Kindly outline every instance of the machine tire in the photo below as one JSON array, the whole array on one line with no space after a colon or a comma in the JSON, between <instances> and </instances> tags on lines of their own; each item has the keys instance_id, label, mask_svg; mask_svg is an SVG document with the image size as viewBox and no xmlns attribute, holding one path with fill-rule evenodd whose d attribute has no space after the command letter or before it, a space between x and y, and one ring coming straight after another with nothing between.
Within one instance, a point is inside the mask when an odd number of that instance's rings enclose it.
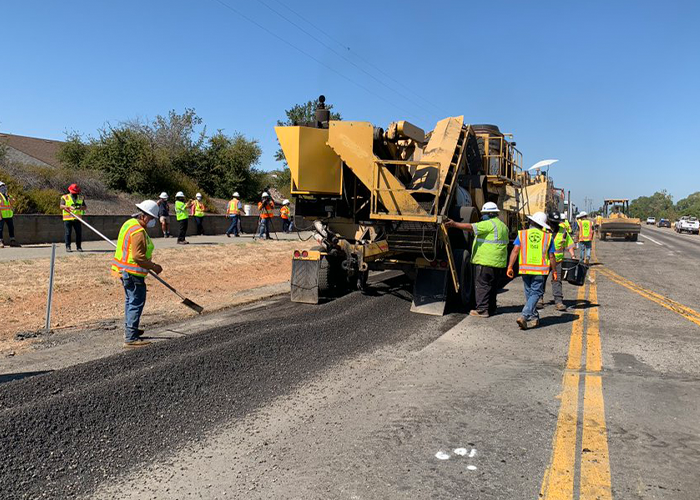
<instances>
[{"instance_id":1,"label":"machine tire","mask_svg":"<svg viewBox=\"0 0 700 500\"><path fill-rule=\"evenodd\" d=\"M329 262L326 256L322 256L320 261L318 281L319 295L326 296L330 294L331 288L331 267Z\"/></svg>"},{"instance_id":2,"label":"machine tire","mask_svg":"<svg viewBox=\"0 0 700 500\"><path fill-rule=\"evenodd\" d=\"M599 236L599 239L606 242L607 236L605 232L601 232Z\"/></svg>"},{"instance_id":3,"label":"machine tire","mask_svg":"<svg viewBox=\"0 0 700 500\"><path fill-rule=\"evenodd\" d=\"M631 241L635 241L635 243L638 239L638 234L634 234L632 235L631 236Z\"/></svg>"},{"instance_id":4,"label":"machine tire","mask_svg":"<svg viewBox=\"0 0 700 500\"><path fill-rule=\"evenodd\" d=\"M449 277L450 301L461 311L467 311L473 308L474 302L474 292L473 269L471 262L471 254L469 250L457 248L453 250L455 258L461 263L457 270L460 283L460 288L459 292L455 292L451 276Z\"/></svg>"}]
</instances>

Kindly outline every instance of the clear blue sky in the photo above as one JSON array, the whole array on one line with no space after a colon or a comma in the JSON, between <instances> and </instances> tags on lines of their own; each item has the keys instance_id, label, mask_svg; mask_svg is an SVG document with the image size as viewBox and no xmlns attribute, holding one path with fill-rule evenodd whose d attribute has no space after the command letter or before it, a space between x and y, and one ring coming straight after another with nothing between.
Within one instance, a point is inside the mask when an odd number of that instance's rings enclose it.
<instances>
[{"instance_id":1,"label":"clear blue sky","mask_svg":"<svg viewBox=\"0 0 700 500\"><path fill-rule=\"evenodd\" d=\"M380 126L405 118L428 130L443 116L464 114L468 123L497 123L502 130L514 133L527 166L547 157L561 160L551 172L560 186L570 189L579 206L589 196L598 204L606 196L636 197L666 188L677 200L700 189L700 163L697 146L700 129L700 3L695 1L481 2L362 2L262 0L322 40L328 47L309 37L258 1L220 0L312 56L314 60L214 0L164 0L107 2L88 0L49 1L25 0L21 2L3 2L1 23L0 130L9 133L60 139L70 130L93 135L104 123L195 108L210 130L238 131L258 140L264 150L260 168L276 168L272 155L276 147L273 125L291 105L325 94L346 119L370 121ZM309 26L285 5L331 34L340 44ZM377 66L411 90L398 86L364 61ZM366 72L338 56L342 54Z\"/></svg>"}]
</instances>

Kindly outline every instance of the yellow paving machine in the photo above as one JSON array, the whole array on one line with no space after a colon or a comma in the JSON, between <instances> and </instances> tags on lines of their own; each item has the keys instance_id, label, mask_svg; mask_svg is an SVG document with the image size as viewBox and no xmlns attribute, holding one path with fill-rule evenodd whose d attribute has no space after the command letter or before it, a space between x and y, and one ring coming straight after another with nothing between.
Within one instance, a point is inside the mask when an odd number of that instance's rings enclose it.
<instances>
[{"instance_id":1,"label":"yellow paving machine","mask_svg":"<svg viewBox=\"0 0 700 500\"><path fill-rule=\"evenodd\" d=\"M510 229L509 240L513 240L523 219L521 183L525 176L521 168L521 156L511 135L502 133L496 125L467 125L462 116L442 119L429 133L406 121L393 122L386 128L377 127L366 121L333 121L321 95L313 122L275 128L291 173L296 216L310 222L318 247L294 252L291 282L291 299L296 302L318 303L319 297L330 296L351 288L366 289L369 270L400 269L414 279L412 311L442 316L449 298L465 309L472 302L473 280L470 259L472 238L460 230L444 228L443 222L449 218L461 222L476 222L479 218L479 209L486 201L494 201L501 209L501 218Z\"/></svg>"},{"instance_id":2,"label":"yellow paving machine","mask_svg":"<svg viewBox=\"0 0 700 500\"><path fill-rule=\"evenodd\" d=\"M618 237L633 241L637 241L639 233L641 232L641 220L638 218L629 218L629 199L605 199L602 214L596 221L596 231L600 240L605 240L609 237Z\"/></svg>"}]
</instances>

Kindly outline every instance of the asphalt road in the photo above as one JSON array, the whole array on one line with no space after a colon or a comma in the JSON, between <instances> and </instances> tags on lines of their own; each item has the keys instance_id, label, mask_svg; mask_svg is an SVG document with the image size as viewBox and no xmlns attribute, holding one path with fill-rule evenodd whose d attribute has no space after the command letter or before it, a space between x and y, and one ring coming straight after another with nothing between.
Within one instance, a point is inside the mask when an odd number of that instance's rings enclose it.
<instances>
[{"instance_id":1,"label":"asphalt road","mask_svg":"<svg viewBox=\"0 0 700 500\"><path fill-rule=\"evenodd\" d=\"M371 297L356 293L319 306L294 305L281 298L252 319L115 356L0 385L0 481L2 498L70 497L121 498L205 498L394 499L417 498L511 499L544 498L697 499L700 483L700 317L700 289L700 238L645 227L639 242L597 241L593 281L581 288L565 287L569 310L560 314L549 305L543 312L540 329L520 332L514 323L522 303L522 284L517 279L499 296L500 314L486 320L455 314L441 318L411 315L408 288L400 278L376 286Z\"/></svg>"}]
</instances>

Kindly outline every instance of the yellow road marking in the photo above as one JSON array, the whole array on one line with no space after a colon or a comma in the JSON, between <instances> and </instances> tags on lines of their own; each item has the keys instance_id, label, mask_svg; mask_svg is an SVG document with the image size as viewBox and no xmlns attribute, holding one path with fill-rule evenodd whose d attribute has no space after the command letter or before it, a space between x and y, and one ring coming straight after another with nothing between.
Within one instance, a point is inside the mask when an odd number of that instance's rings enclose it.
<instances>
[{"instance_id":1,"label":"yellow road marking","mask_svg":"<svg viewBox=\"0 0 700 500\"><path fill-rule=\"evenodd\" d=\"M585 379L582 430L580 483L580 500L612 500L610 468L604 407L604 402L601 376L586 374ZM586 331L586 369L588 373L602 371L602 357L597 299L597 286L594 281L590 286L589 299L591 306L588 312L588 321Z\"/></svg>"},{"instance_id":2,"label":"yellow road marking","mask_svg":"<svg viewBox=\"0 0 700 500\"><path fill-rule=\"evenodd\" d=\"M579 370L581 366L582 343L584 315L585 309L574 309L577 316L573 323L567 362L567 369L572 370ZM582 304L585 299L586 291L586 287L582 285L579 289L577 297L577 304Z\"/></svg>"}]
</instances>

